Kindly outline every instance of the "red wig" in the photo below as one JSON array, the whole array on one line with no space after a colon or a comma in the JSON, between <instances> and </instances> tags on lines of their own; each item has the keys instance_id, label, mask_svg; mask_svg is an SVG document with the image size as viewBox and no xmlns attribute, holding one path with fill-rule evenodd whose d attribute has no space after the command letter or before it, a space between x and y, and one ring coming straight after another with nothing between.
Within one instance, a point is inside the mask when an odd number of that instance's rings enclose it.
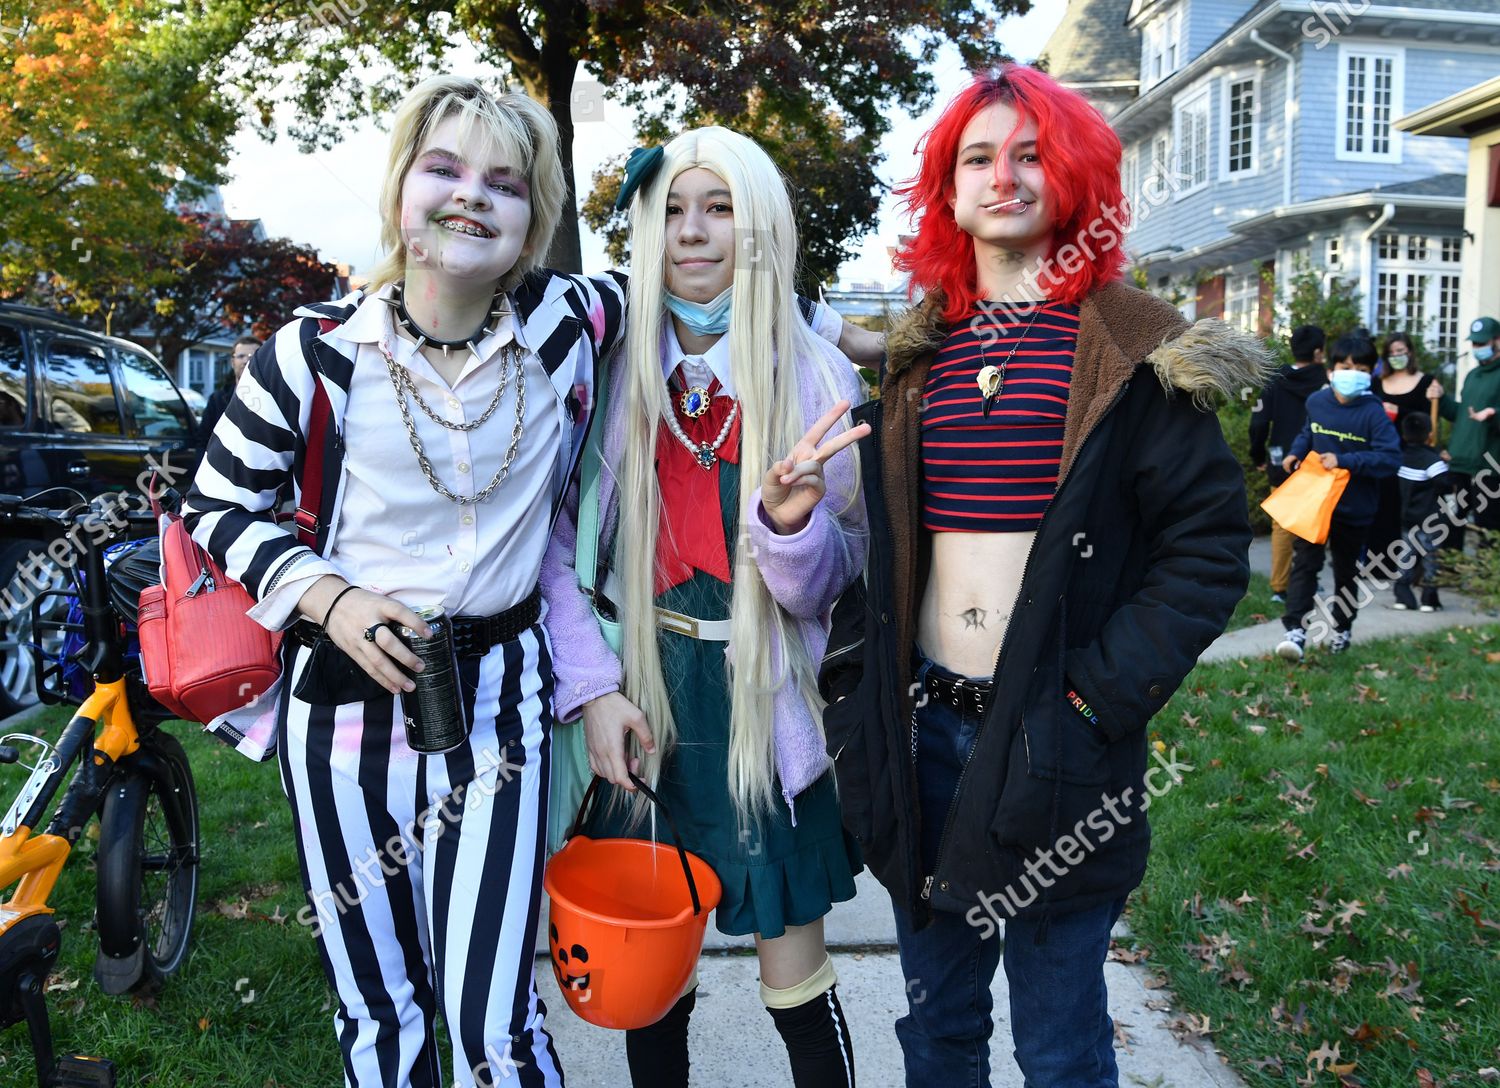
<instances>
[{"instance_id":1,"label":"red wig","mask_svg":"<svg viewBox=\"0 0 1500 1088\"><path fill-rule=\"evenodd\" d=\"M1075 304L1094 289L1119 276L1125 262L1123 233L1130 216L1120 183L1121 143L1104 118L1086 99L1035 68L1007 63L994 72L981 74L951 102L917 146L921 161L917 176L895 190L918 225L917 235L902 245L893 259L897 268L911 273L912 289L940 290L946 299L945 319L953 323L970 311L978 299L973 239L958 226L949 203L955 192L953 180L962 133L976 114L997 102L1004 102L1018 113L1020 126L1033 119L1037 128L1037 151L1056 214L1052 251L1039 283L1052 299Z\"/></svg>"}]
</instances>

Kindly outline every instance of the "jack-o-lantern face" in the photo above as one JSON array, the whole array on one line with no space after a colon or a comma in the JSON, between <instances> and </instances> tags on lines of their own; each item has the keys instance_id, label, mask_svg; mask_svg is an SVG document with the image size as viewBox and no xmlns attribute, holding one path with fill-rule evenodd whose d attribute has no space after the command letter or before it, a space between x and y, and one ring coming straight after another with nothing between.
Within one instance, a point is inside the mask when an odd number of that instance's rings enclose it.
<instances>
[{"instance_id":1,"label":"jack-o-lantern face","mask_svg":"<svg viewBox=\"0 0 1500 1088\"><path fill-rule=\"evenodd\" d=\"M589 957L587 949L581 945L576 943L566 946L561 941L555 924L549 923L549 940L554 971L560 987L566 990L584 991L588 990L591 976L586 967ZM582 974L570 973L582 969Z\"/></svg>"}]
</instances>

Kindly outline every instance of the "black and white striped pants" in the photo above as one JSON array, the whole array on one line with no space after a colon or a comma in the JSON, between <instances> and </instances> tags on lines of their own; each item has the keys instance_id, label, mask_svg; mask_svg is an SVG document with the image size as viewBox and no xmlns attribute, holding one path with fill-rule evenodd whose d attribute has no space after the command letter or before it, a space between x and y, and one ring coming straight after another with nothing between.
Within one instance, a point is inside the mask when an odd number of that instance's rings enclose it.
<instances>
[{"instance_id":1,"label":"black and white striped pants","mask_svg":"<svg viewBox=\"0 0 1500 1088\"><path fill-rule=\"evenodd\" d=\"M535 625L517 639L494 647L484 658L461 660L461 677L475 725L467 745L444 755L421 756L406 746L397 699L327 707L309 705L290 696L310 651L296 645L283 692L277 725L282 786L292 807L301 871L309 902L298 918L314 927L325 972L339 999L335 1022L349 1088L439 1088L445 1084L553 1088L564 1083L535 986L533 964L545 843L552 684L551 663L542 626ZM452 1040L452 1078L444 1083L433 1030L440 1009Z\"/></svg>"}]
</instances>

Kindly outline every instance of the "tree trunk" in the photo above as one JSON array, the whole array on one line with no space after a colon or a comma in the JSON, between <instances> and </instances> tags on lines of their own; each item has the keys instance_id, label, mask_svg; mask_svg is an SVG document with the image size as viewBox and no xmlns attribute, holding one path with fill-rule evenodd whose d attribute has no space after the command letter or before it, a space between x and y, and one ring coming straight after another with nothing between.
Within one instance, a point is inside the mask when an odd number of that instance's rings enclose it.
<instances>
[{"instance_id":1,"label":"tree trunk","mask_svg":"<svg viewBox=\"0 0 1500 1088\"><path fill-rule=\"evenodd\" d=\"M547 85L546 101L557 125L559 134L559 152L566 181L566 196L561 217L548 254L544 264L564 272L578 273L583 271L582 262L577 187L573 161L574 126L572 111L572 95L576 62L568 55L563 64L555 65L546 73Z\"/></svg>"}]
</instances>

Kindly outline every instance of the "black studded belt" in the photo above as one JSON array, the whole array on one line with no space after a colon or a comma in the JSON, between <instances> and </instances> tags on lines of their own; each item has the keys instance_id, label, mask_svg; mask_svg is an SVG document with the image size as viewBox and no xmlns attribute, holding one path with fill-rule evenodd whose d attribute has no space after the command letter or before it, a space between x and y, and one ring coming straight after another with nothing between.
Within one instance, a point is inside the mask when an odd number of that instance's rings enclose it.
<instances>
[{"instance_id":1,"label":"black studded belt","mask_svg":"<svg viewBox=\"0 0 1500 1088\"><path fill-rule=\"evenodd\" d=\"M935 669L929 668L924 677L924 695L962 713L984 714L993 696L993 681L939 675Z\"/></svg>"}]
</instances>

